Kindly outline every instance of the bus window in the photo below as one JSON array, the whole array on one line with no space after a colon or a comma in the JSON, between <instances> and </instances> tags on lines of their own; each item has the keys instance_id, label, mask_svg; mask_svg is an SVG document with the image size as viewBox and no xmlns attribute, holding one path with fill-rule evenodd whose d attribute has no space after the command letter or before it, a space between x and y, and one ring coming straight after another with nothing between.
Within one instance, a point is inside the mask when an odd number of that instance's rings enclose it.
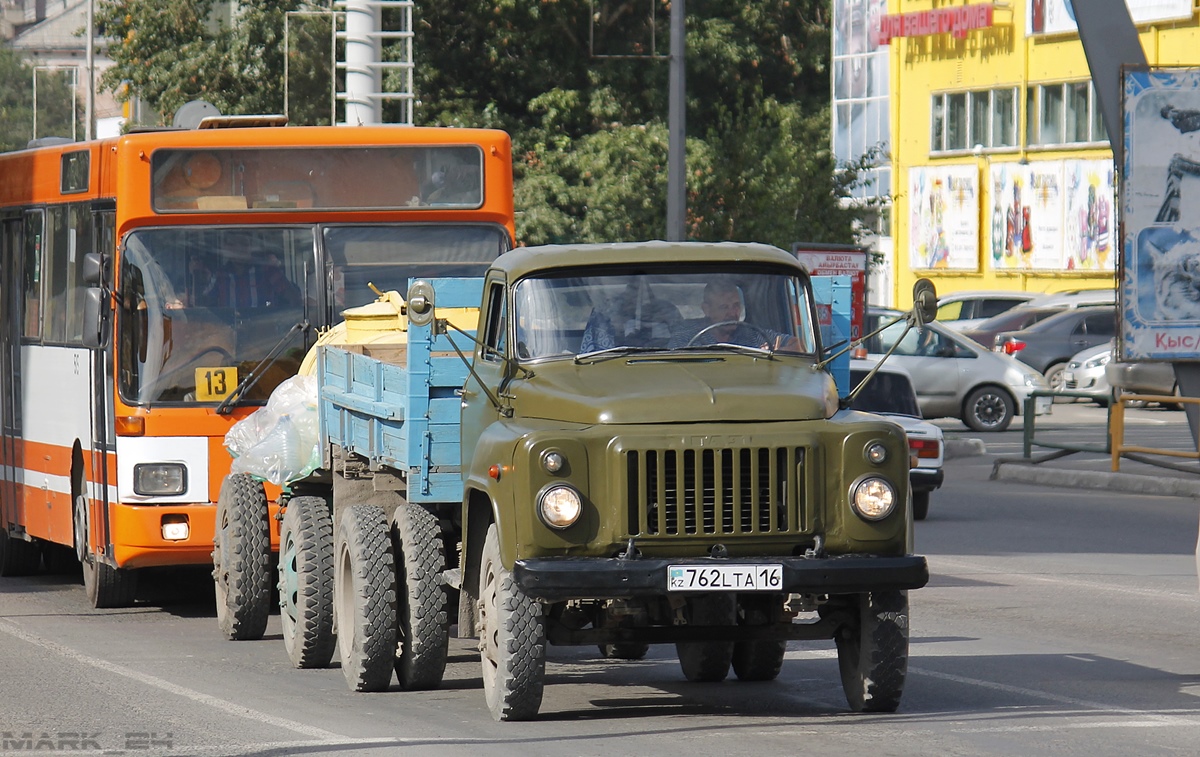
<instances>
[{"instance_id":1,"label":"bus window","mask_svg":"<svg viewBox=\"0 0 1200 757\"><path fill-rule=\"evenodd\" d=\"M43 211L32 211L26 214L23 284L24 292L24 306L22 335L28 339L38 339L41 335L41 284L42 248L45 231L45 215Z\"/></svg>"}]
</instances>

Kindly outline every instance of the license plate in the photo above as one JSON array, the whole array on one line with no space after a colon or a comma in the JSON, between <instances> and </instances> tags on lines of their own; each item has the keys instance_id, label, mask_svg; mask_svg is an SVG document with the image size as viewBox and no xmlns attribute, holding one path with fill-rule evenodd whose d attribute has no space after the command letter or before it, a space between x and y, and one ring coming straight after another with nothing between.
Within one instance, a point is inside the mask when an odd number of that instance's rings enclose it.
<instances>
[{"instance_id":1,"label":"license plate","mask_svg":"<svg viewBox=\"0 0 1200 757\"><path fill-rule=\"evenodd\" d=\"M688 566L668 565L668 591L782 591L782 565L776 564L756 565Z\"/></svg>"}]
</instances>

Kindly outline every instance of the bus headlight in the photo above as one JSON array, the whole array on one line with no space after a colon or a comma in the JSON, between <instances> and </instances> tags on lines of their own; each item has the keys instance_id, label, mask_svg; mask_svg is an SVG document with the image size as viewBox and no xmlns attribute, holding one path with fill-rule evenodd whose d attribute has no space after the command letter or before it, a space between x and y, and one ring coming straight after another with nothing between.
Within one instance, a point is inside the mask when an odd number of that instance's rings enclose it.
<instances>
[{"instance_id":1,"label":"bus headlight","mask_svg":"<svg viewBox=\"0 0 1200 757\"><path fill-rule=\"evenodd\" d=\"M552 528L561 529L567 528L577 521L582 511L582 502L580 494L572 487L560 484L556 484L543 489L538 498L538 513L543 522Z\"/></svg>"},{"instance_id":2,"label":"bus headlight","mask_svg":"<svg viewBox=\"0 0 1200 757\"><path fill-rule=\"evenodd\" d=\"M134 465L133 478L133 486L135 494L150 496L163 496L184 494L187 487L186 467L181 463L142 463Z\"/></svg>"},{"instance_id":3,"label":"bus headlight","mask_svg":"<svg viewBox=\"0 0 1200 757\"><path fill-rule=\"evenodd\" d=\"M886 517L894 510L897 499L895 490L891 483L883 478L875 476L867 476L860 479L851 487L851 504L857 515L867 521L877 521Z\"/></svg>"}]
</instances>

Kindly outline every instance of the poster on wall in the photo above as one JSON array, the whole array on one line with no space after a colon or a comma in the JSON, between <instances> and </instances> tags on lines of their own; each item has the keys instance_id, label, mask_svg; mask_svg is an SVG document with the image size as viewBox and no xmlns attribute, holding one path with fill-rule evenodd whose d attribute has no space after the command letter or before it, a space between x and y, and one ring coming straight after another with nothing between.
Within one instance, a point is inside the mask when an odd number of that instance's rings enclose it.
<instances>
[{"instance_id":1,"label":"poster on wall","mask_svg":"<svg viewBox=\"0 0 1200 757\"><path fill-rule=\"evenodd\" d=\"M1078 33L1075 16L1070 0L1026 0L1026 35L1068 33ZM1192 18L1192 0L1125 0L1133 22L1139 25L1171 20L1188 19Z\"/></svg>"},{"instance_id":2,"label":"poster on wall","mask_svg":"<svg viewBox=\"0 0 1200 757\"><path fill-rule=\"evenodd\" d=\"M910 267L914 270L952 270L979 271L978 236L979 202L978 170L974 164L934 168L914 168L909 170L909 233Z\"/></svg>"},{"instance_id":3,"label":"poster on wall","mask_svg":"<svg viewBox=\"0 0 1200 757\"><path fill-rule=\"evenodd\" d=\"M991 267L997 270L1081 271L1113 271L1115 267L1111 230L1115 229L1113 171L1110 161L1069 161L1042 161L1024 165L1013 163L994 163L990 170L989 249Z\"/></svg>"},{"instance_id":4,"label":"poster on wall","mask_svg":"<svg viewBox=\"0 0 1200 757\"><path fill-rule=\"evenodd\" d=\"M1121 203L1124 216L1124 256L1120 295L1122 331L1121 354L1127 359L1200 359L1200 69L1155 69L1124 72L1125 161Z\"/></svg>"}]
</instances>

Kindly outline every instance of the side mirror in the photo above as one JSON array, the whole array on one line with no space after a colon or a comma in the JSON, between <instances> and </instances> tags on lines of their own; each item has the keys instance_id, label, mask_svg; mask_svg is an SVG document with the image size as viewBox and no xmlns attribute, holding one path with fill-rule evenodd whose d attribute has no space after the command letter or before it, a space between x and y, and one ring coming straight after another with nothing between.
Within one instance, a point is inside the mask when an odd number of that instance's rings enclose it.
<instances>
[{"instance_id":1,"label":"side mirror","mask_svg":"<svg viewBox=\"0 0 1200 757\"><path fill-rule=\"evenodd\" d=\"M917 326L922 326L936 320L937 312L937 296L934 284L928 278L921 278L914 283L913 292L913 299L914 303L912 313Z\"/></svg>"},{"instance_id":2,"label":"side mirror","mask_svg":"<svg viewBox=\"0 0 1200 757\"><path fill-rule=\"evenodd\" d=\"M410 323L420 326L427 325L433 321L435 308L435 297L433 287L428 281L418 280L412 283L407 293L407 315Z\"/></svg>"},{"instance_id":3,"label":"side mirror","mask_svg":"<svg viewBox=\"0 0 1200 757\"><path fill-rule=\"evenodd\" d=\"M99 287L103 282L105 270L105 262L102 256L98 253L88 253L84 256L82 268L83 283L89 287Z\"/></svg>"},{"instance_id":4,"label":"side mirror","mask_svg":"<svg viewBox=\"0 0 1200 757\"><path fill-rule=\"evenodd\" d=\"M107 344L108 338L107 322L108 300L102 289L93 285L85 290L82 316L83 320L82 342L85 347L91 349L98 349L103 347Z\"/></svg>"}]
</instances>

